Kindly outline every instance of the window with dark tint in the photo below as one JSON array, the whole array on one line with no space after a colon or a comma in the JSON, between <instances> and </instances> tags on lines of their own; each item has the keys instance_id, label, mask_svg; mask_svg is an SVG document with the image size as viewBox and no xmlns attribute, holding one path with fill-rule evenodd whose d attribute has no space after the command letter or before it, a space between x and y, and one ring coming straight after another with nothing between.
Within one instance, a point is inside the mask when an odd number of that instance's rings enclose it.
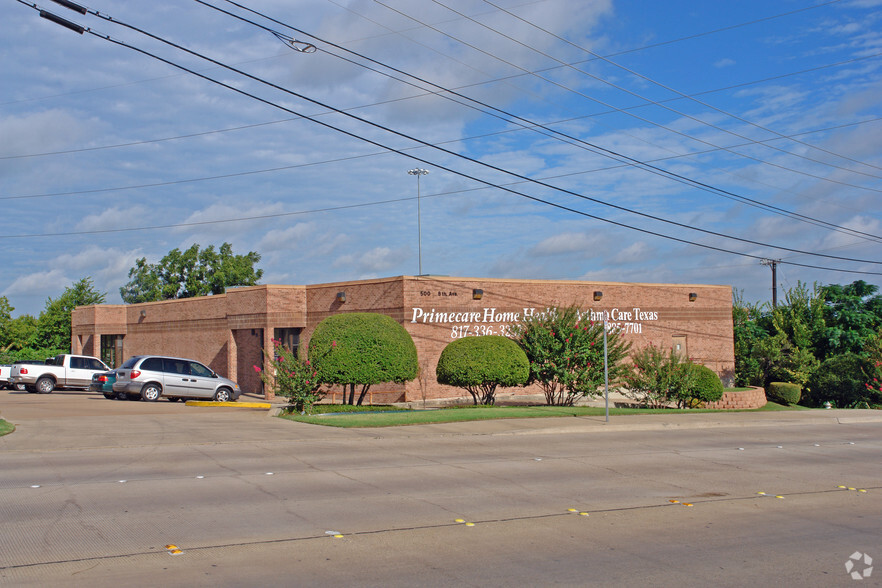
<instances>
[{"instance_id":1,"label":"window with dark tint","mask_svg":"<svg viewBox=\"0 0 882 588\"><path fill-rule=\"evenodd\" d=\"M189 375L189 362L185 360L165 358L164 361L164 371L168 373L184 375Z\"/></svg>"},{"instance_id":2,"label":"window with dark tint","mask_svg":"<svg viewBox=\"0 0 882 588\"><path fill-rule=\"evenodd\" d=\"M86 358L78 357L71 357L70 362L70 367L73 369L88 369L87 360Z\"/></svg>"},{"instance_id":3,"label":"window with dark tint","mask_svg":"<svg viewBox=\"0 0 882 588\"><path fill-rule=\"evenodd\" d=\"M124 368L129 369L133 367L141 357L137 356L134 356L129 358L123 363L121 367Z\"/></svg>"},{"instance_id":4,"label":"window with dark tint","mask_svg":"<svg viewBox=\"0 0 882 588\"><path fill-rule=\"evenodd\" d=\"M140 368L141 370L150 371L163 371L163 362L162 358L151 357L146 359L141 363Z\"/></svg>"},{"instance_id":5,"label":"window with dark tint","mask_svg":"<svg viewBox=\"0 0 882 588\"><path fill-rule=\"evenodd\" d=\"M195 362L189 362L190 374L193 375L203 377L211 377L213 374L213 372L205 366L199 363Z\"/></svg>"},{"instance_id":6,"label":"window with dark tint","mask_svg":"<svg viewBox=\"0 0 882 588\"><path fill-rule=\"evenodd\" d=\"M103 370L107 368L98 360L96 359L90 359L88 360L89 366L88 370L89 369L94 370Z\"/></svg>"}]
</instances>

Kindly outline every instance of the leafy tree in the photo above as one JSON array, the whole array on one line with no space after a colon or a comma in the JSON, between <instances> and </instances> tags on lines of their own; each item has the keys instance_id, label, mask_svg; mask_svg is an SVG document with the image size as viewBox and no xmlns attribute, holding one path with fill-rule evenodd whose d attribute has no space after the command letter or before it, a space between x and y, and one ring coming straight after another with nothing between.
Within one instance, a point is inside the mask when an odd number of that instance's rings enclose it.
<instances>
[{"instance_id":1,"label":"leafy tree","mask_svg":"<svg viewBox=\"0 0 882 588\"><path fill-rule=\"evenodd\" d=\"M498 386L508 387L524 385L528 381L530 369L526 354L515 341L503 336L492 335L477 337L467 337L456 340L447 345L440 355L436 369L438 383L464 388L470 393L475 404L491 405L495 404L495 392Z\"/></svg>"},{"instance_id":2,"label":"leafy tree","mask_svg":"<svg viewBox=\"0 0 882 588\"><path fill-rule=\"evenodd\" d=\"M37 319L35 331L28 342L28 346L33 348L54 349L69 353L71 340L71 312L78 306L101 304L105 301L106 294L96 291L91 279L87 277L66 288L62 294L56 299L48 298L45 308Z\"/></svg>"},{"instance_id":3,"label":"leafy tree","mask_svg":"<svg viewBox=\"0 0 882 588\"><path fill-rule=\"evenodd\" d=\"M879 287L867 283L862 280L858 280L848 285L844 286L834 284L823 287L823 292L826 302L825 312L826 322L821 351L824 358L843 353L861 353L867 341L874 336L882 324L882 295L877 294Z\"/></svg>"},{"instance_id":4,"label":"leafy tree","mask_svg":"<svg viewBox=\"0 0 882 588\"><path fill-rule=\"evenodd\" d=\"M355 385L361 386L357 404L361 405L371 385L387 382L403 383L415 379L418 373L417 351L410 334L397 322L389 316L375 313L347 313L330 316L319 323L310 339L308 357L323 384L342 385L344 389L343 403L346 403L345 392L349 388L348 404L355 404Z\"/></svg>"},{"instance_id":5,"label":"leafy tree","mask_svg":"<svg viewBox=\"0 0 882 588\"><path fill-rule=\"evenodd\" d=\"M575 306L563 308L556 308L524 318L521 322L512 326L510 334L523 348L530 363L530 378L528 383L538 383L543 390L548 405L572 406L576 400L586 396L594 397L604 382L603 333L603 323L584 320L581 311ZM607 335L609 381L615 381L621 371L620 361L625 357L630 345L623 340L618 332L612 330Z\"/></svg>"},{"instance_id":6,"label":"leafy tree","mask_svg":"<svg viewBox=\"0 0 882 588\"><path fill-rule=\"evenodd\" d=\"M761 385L763 377L762 357L755 352L761 341L769 337L769 331L763 324L769 307L765 304L752 304L744 302L742 291L734 291L733 296L733 326L735 357L735 386Z\"/></svg>"},{"instance_id":7,"label":"leafy tree","mask_svg":"<svg viewBox=\"0 0 882 588\"><path fill-rule=\"evenodd\" d=\"M15 310L14 309L9 302L6 296L0 296L0 351L3 351L9 348L14 341L11 337L10 328L12 321L11 313Z\"/></svg>"},{"instance_id":8,"label":"leafy tree","mask_svg":"<svg viewBox=\"0 0 882 588\"><path fill-rule=\"evenodd\" d=\"M128 275L130 281L119 290L124 303L133 303L185 298L224 293L227 287L256 285L263 274L263 270L254 267L262 257L254 251L243 255L233 255L231 244L225 242L218 251L211 245L201 250L197 243L183 252L176 248L172 250L156 264L147 263L146 258L137 259L135 266L131 268Z\"/></svg>"},{"instance_id":9,"label":"leafy tree","mask_svg":"<svg viewBox=\"0 0 882 588\"><path fill-rule=\"evenodd\" d=\"M323 398L324 394L319 391L320 385L317 372L309 360L303 360L298 357L280 341L273 339L274 351L270 353L264 350L265 357L271 362L272 372L268 373L255 364L254 369L258 372L262 381L277 395L287 398L296 411L309 413L315 403Z\"/></svg>"},{"instance_id":10,"label":"leafy tree","mask_svg":"<svg viewBox=\"0 0 882 588\"><path fill-rule=\"evenodd\" d=\"M807 391L803 395L803 402L809 405L818 406L829 400L836 408L848 408L863 405L882 405L882 391L879 383L873 381L877 368L866 358L857 354L845 353L826 359L810 380Z\"/></svg>"}]
</instances>

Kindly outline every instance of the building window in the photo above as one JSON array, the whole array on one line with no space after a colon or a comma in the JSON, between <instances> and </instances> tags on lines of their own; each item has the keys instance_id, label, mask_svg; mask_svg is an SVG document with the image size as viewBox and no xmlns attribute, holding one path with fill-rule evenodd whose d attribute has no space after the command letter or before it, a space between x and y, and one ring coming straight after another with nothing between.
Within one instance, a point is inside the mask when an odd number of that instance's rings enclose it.
<instances>
[{"instance_id":1,"label":"building window","mask_svg":"<svg viewBox=\"0 0 882 588\"><path fill-rule=\"evenodd\" d=\"M281 345L287 348L297 357L301 328L276 328L274 331L274 339L281 342Z\"/></svg>"},{"instance_id":2,"label":"building window","mask_svg":"<svg viewBox=\"0 0 882 588\"><path fill-rule=\"evenodd\" d=\"M123 335L101 335L100 351L101 353L100 358L109 366L115 368L119 366L123 358Z\"/></svg>"}]
</instances>

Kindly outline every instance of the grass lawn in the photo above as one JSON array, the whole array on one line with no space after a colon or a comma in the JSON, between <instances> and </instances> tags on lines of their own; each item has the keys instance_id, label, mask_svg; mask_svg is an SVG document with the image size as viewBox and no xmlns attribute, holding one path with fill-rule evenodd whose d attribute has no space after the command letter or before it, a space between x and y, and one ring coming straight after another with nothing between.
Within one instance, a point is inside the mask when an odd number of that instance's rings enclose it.
<instances>
[{"instance_id":1,"label":"grass lawn","mask_svg":"<svg viewBox=\"0 0 882 588\"><path fill-rule=\"evenodd\" d=\"M0 419L0 436L2 436L12 432L15 428L15 426L7 421Z\"/></svg>"},{"instance_id":2,"label":"grass lawn","mask_svg":"<svg viewBox=\"0 0 882 588\"><path fill-rule=\"evenodd\" d=\"M345 407L341 405L318 405L317 410L333 409L322 414L305 415L293 414L280 416L291 421L339 427L382 427L495 419L589 416L605 416L604 407L517 406L489 406L445 408L432 410L410 410L391 407ZM699 409L682 410L669 409L610 408L610 416L645 414L656 414L726 412L730 411ZM762 410L799 410L805 407L787 407L769 402Z\"/></svg>"}]
</instances>

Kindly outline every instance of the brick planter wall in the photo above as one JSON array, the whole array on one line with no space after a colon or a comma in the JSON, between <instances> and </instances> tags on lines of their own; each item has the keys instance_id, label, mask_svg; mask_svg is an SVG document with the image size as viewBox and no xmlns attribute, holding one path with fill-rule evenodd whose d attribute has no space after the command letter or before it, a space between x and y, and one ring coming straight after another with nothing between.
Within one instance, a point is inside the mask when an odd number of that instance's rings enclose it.
<instances>
[{"instance_id":1,"label":"brick planter wall","mask_svg":"<svg viewBox=\"0 0 882 588\"><path fill-rule=\"evenodd\" d=\"M764 388L760 387L756 387L749 390L743 391L725 391L720 400L715 402L707 403L704 408L715 409L755 409L764 406L767 402Z\"/></svg>"}]
</instances>

